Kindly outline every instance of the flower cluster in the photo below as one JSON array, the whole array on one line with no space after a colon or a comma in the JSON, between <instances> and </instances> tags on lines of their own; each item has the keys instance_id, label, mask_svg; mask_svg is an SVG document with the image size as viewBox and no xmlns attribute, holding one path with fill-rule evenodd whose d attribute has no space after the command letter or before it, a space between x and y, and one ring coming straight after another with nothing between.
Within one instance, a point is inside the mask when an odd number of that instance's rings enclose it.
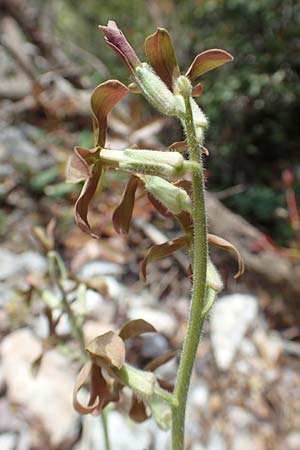
<instances>
[{"instance_id":1,"label":"flower cluster","mask_svg":"<svg viewBox=\"0 0 300 450\"><path fill-rule=\"evenodd\" d=\"M129 68L133 81L127 86L116 80L111 80L99 85L92 94L91 101L94 129L94 147L90 149L76 147L68 165L67 173L69 182L85 181L75 207L76 222L82 230L97 238L97 234L91 230L88 220L88 211L89 205L96 191L100 180L106 170L120 170L130 175L119 204L113 214L112 221L117 232L126 234L129 230L134 207L136 191L139 187L143 188L152 204L162 215L176 218L182 226L184 234L178 238L150 248L141 264L141 276L146 279L147 265L151 262L169 255L180 249L190 248L193 234L193 198L190 180L181 178L188 172L197 173L200 164L183 156L187 146L186 142L178 142L171 144L168 150L134 149L115 150L106 148L107 119L114 106L130 92L141 93L159 112L179 119L184 128L188 112L185 99L189 98L196 142L200 153L208 153L202 144L208 121L193 97L201 96L202 87L198 80L201 75L232 60L232 56L228 52L218 49L207 50L197 55L183 76L180 71L170 34L164 29L160 28L145 40L145 50L148 62L141 61L115 22L109 21L107 26L100 26L106 42L121 58ZM129 366L125 361L126 352L125 341L146 332L155 332L153 326L141 319L126 323L117 333L112 331L97 337L87 345L89 360L79 374L74 393L74 406L81 413L99 413L110 401L118 401L123 386L128 386L134 391L130 415L138 421L144 420L149 415L149 409L160 427L168 428L170 420L171 397L169 393L172 388L153 374L153 370L173 357L174 353L163 355L142 370ZM206 284L208 294L202 314L204 318L212 305L216 295L222 288L222 281L212 262L208 259ZM238 276L243 272L243 262L237 250L230 243L219 237L209 234L208 239L209 243L237 253L239 265ZM77 393L90 377L90 398L87 406L80 404ZM192 275L192 266L186 269Z\"/></svg>"}]
</instances>

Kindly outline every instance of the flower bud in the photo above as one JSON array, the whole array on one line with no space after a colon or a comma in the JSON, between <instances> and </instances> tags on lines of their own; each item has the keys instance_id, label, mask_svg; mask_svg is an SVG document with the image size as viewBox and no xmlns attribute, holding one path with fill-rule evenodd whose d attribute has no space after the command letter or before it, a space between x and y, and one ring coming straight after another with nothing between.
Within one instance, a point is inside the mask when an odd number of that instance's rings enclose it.
<instances>
[{"instance_id":1,"label":"flower bud","mask_svg":"<svg viewBox=\"0 0 300 450\"><path fill-rule=\"evenodd\" d=\"M166 178L179 177L183 175L188 169L197 170L198 166L197 163L190 161L186 161L180 153L176 152L167 152L151 150L145 150L141 149L137 150L127 149L123 151L102 149L100 155L102 162L112 166L116 166L120 168L131 172L143 174L160 176Z\"/></svg>"},{"instance_id":2,"label":"flower bud","mask_svg":"<svg viewBox=\"0 0 300 450\"><path fill-rule=\"evenodd\" d=\"M191 212L192 208L192 203L190 198L187 192L183 189L175 186L171 183L157 176L143 176L142 179L145 184L145 189L151 194L167 208L171 213L175 214L179 214L183 211Z\"/></svg>"},{"instance_id":3,"label":"flower bud","mask_svg":"<svg viewBox=\"0 0 300 450\"><path fill-rule=\"evenodd\" d=\"M191 95L192 91L192 86L190 81L186 76L182 75L176 79L175 86L174 90L176 94L182 95L184 97L188 97Z\"/></svg>"},{"instance_id":4,"label":"flower bud","mask_svg":"<svg viewBox=\"0 0 300 450\"><path fill-rule=\"evenodd\" d=\"M136 67L135 74L135 81L139 86L147 100L159 111L164 114L174 116L172 115L177 115L176 108L176 99L174 95L168 88L166 85L147 63L142 63L142 65Z\"/></svg>"}]
</instances>

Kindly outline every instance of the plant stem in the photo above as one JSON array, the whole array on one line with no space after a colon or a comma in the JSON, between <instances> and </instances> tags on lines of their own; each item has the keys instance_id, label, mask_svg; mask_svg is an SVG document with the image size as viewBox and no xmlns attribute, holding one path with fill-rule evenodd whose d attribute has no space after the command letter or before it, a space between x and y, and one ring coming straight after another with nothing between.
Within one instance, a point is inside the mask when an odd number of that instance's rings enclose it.
<instances>
[{"instance_id":1,"label":"plant stem","mask_svg":"<svg viewBox=\"0 0 300 450\"><path fill-rule=\"evenodd\" d=\"M105 448L105 450L109 450L111 449L109 437L108 422L107 424L108 415L107 411L104 409L101 414L101 418L102 426L104 434Z\"/></svg>"},{"instance_id":2,"label":"plant stem","mask_svg":"<svg viewBox=\"0 0 300 450\"><path fill-rule=\"evenodd\" d=\"M75 339L79 342L81 354L81 358L85 363L87 360L87 354L85 348L85 344L83 331L81 327L78 322L77 318L74 313L66 295L63 284L63 279L67 277L67 272L64 265L63 261L58 253L54 251L48 252L48 256L51 262L56 262L59 267L59 272L56 278L56 283L61 293L62 299L62 306L64 311L67 315L69 320L72 334ZM111 449L110 445L108 428L107 423L107 412L103 410L101 414L101 419L103 428L105 445L105 450L109 450ZM53 270L53 275L55 272Z\"/></svg>"},{"instance_id":3,"label":"plant stem","mask_svg":"<svg viewBox=\"0 0 300 450\"><path fill-rule=\"evenodd\" d=\"M190 156L190 160L200 164L200 170L194 171L192 175L193 197L193 214L194 232L192 248L193 262L193 288L187 332L185 339L176 382L173 397L172 422L172 450L184 450L184 433L186 404L191 377L204 320L202 312L205 305L207 261L207 234L206 213L204 191L205 188L204 183L203 168L199 146L197 142L190 101L190 97L186 94L185 99L186 112L185 125Z\"/></svg>"}]
</instances>

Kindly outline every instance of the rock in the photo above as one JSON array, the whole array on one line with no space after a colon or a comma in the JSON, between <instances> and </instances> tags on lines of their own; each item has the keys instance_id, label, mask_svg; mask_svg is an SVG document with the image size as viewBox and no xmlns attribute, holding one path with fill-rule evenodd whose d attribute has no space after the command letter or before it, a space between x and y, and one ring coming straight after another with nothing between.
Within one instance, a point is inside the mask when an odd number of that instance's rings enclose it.
<instances>
[{"instance_id":1,"label":"rock","mask_svg":"<svg viewBox=\"0 0 300 450\"><path fill-rule=\"evenodd\" d=\"M279 337L275 333L271 333L267 334L265 330L261 329L256 329L253 335L253 340L256 345L259 352L263 358L266 363L271 366L275 366L276 365L281 354L283 350L283 346Z\"/></svg>"},{"instance_id":2,"label":"rock","mask_svg":"<svg viewBox=\"0 0 300 450\"><path fill-rule=\"evenodd\" d=\"M77 427L78 417L71 404L71 398L75 377L68 360L55 350L49 351L44 355L39 369L35 377L32 368L32 364L41 355L42 349L41 344L29 329L20 329L4 338L1 344L1 352L4 375L8 390L8 399L20 408L31 427L30 431L33 439L38 439L38 432L40 428L49 435L50 445L54 447L61 447L63 442L72 440L76 437L78 432ZM32 424L37 424L34 430Z\"/></svg>"},{"instance_id":3,"label":"rock","mask_svg":"<svg viewBox=\"0 0 300 450\"><path fill-rule=\"evenodd\" d=\"M18 254L14 253L7 249L3 248L0 251L0 280L5 280L9 278L15 277L16 275L29 273L34 272L44 273L47 268L47 263L44 257L39 254L35 252L29 251L24 253Z\"/></svg>"},{"instance_id":4,"label":"rock","mask_svg":"<svg viewBox=\"0 0 300 450\"><path fill-rule=\"evenodd\" d=\"M206 448L208 450L227 450L227 448L224 437L218 432L216 430L212 430L210 433L208 441Z\"/></svg>"},{"instance_id":5,"label":"rock","mask_svg":"<svg viewBox=\"0 0 300 450\"><path fill-rule=\"evenodd\" d=\"M15 275L20 271L21 267L20 262L16 254L15 254L9 250L8 250L4 248L0 249L0 280L4 280L10 277Z\"/></svg>"},{"instance_id":6,"label":"rock","mask_svg":"<svg viewBox=\"0 0 300 450\"><path fill-rule=\"evenodd\" d=\"M284 449L285 450L299 450L300 448L300 432L298 431L293 431L288 434L285 440Z\"/></svg>"},{"instance_id":7,"label":"rock","mask_svg":"<svg viewBox=\"0 0 300 450\"><path fill-rule=\"evenodd\" d=\"M238 428L245 428L255 423L255 417L249 412L245 409L238 406L231 406L227 409L227 413L226 415L234 425Z\"/></svg>"},{"instance_id":8,"label":"rock","mask_svg":"<svg viewBox=\"0 0 300 450\"><path fill-rule=\"evenodd\" d=\"M0 144L5 150L6 154L2 155L2 159L6 159L10 158L12 162L25 164L26 166L37 170L40 166L41 156L39 151L37 147L32 144L26 137L19 128L13 127L9 127L5 126L0 128Z\"/></svg>"},{"instance_id":9,"label":"rock","mask_svg":"<svg viewBox=\"0 0 300 450\"><path fill-rule=\"evenodd\" d=\"M148 307L144 307L136 307L132 308L128 311L128 315L129 319L137 319L141 318L149 322L155 327L158 332L164 334L169 337L175 333L177 327L177 323L175 319L169 314L167 312L160 309L156 309Z\"/></svg>"},{"instance_id":10,"label":"rock","mask_svg":"<svg viewBox=\"0 0 300 450\"><path fill-rule=\"evenodd\" d=\"M123 270L121 266L117 264L107 262L103 261L91 261L84 265L80 271L79 275L82 279L87 280L88 280L96 276L107 275L112 275L117 276L122 274Z\"/></svg>"},{"instance_id":11,"label":"rock","mask_svg":"<svg viewBox=\"0 0 300 450\"><path fill-rule=\"evenodd\" d=\"M219 369L224 370L228 369L232 362L244 336L248 328L254 320L257 314L257 300L254 296L239 294L234 294L220 298L216 303L211 315L211 338L213 350L216 362Z\"/></svg>"},{"instance_id":12,"label":"rock","mask_svg":"<svg viewBox=\"0 0 300 450\"><path fill-rule=\"evenodd\" d=\"M159 429L152 419L150 419L140 424L135 423L117 411L113 410L108 413L108 427L110 438L111 449L116 450L145 450L151 448L151 450L170 450L170 434ZM103 430L100 419L89 416L85 416L83 419L83 430L81 442L74 447L74 450L99 450L103 448L104 438Z\"/></svg>"},{"instance_id":13,"label":"rock","mask_svg":"<svg viewBox=\"0 0 300 450\"><path fill-rule=\"evenodd\" d=\"M189 404L191 408L196 409L199 414L200 409L202 411L209 406L209 389L206 383L202 382L194 386L192 386L189 394L188 406Z\"/></svg>"},{"instance_id":14,"label":"rock","mask_svg":"<svg viewBox=\"0 0 300 450\"><path fill-rule=\"evenodd\" d=\"M17 437L15 433L5 433L0 435L0 449L3 450L15 450L17 442Z\"/></svg>"},{"instance_id":15,"label":"rock","mask_svg":"<svg viewBox=\"0 0 300 450\"><path fill-rule=\"evenodd\" d=\"M257 435L239 431L233 437L232 446L232 450L265 450L266 446L265 447L264 439Z\"/></svg>"}]
</instances>

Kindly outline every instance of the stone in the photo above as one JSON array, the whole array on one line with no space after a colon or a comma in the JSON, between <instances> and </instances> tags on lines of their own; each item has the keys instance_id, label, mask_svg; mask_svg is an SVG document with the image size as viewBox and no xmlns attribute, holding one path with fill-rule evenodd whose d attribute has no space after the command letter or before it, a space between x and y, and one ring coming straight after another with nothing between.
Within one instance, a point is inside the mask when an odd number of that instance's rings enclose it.
<instances>
[{"instance_id":1,"label":"stone","mask_svg":"<svg viewBox=\"0 0 300 450\"><path fill-rule=\"evenodd\" d=\"M88 280L96 276L107 275L115 275L113 276L121 275L123 271L122 267L120 265L108 262L102 261L92 261L85 264L80 271L79 275L82 279L87 280Z\"/></svg>"},{"instance_id":2,"label":"stone","mask_svg":"<svg viewBox=\"0 0 300 450\"><path fill-rule=\"evenodd\" d=\"M284 449L287 450L299 450L300 448L300 432L298 431L293 431L289 433L286 438L285 441Z\"/></svg>"},{"instance_id":3,"label":"stone","mask_svg":"<svg viewBox=\"0 0 300 450\"><path fill-rule=\"evenodd\" d=\"M226 417L228 417L233 424L238 428L245 428L255 423L255 417L249 412L245 409L241 407L237 406L230 406L229 408L228 406Z\"/></svg>"},{"instance_id":4,"label":"stone","mask_svg":"<svg viewBox=\"0 0 300 450\"><path fill-rule=\"evenodd\" d=\"M10 250L3 248L0 251L0 280L6 280L20 274L24 274L34 272L44 273L47 269L47 263L45 258L39 254L35 252L30 251L19 254L11 252Z\"/></svg>"},{"instance_id":5,"label":"stone","mask_svg":"<svg viewBox=\"0 0 300 450\"><path fill-rule=\"evenodd\" d=\"M9 401L20 408L29 422L31 435L36 438L39 426L49 435L51 447L61 447L63 442L74 439L78 432L78 416L73 409L71 402L72 392L74 386L75 374L67 358L62 356L57 350L48 351L44 355L36 375L32 369L32 365L42 353L42 345L29 329L24 328L16 331L5 337L1 344L1 353L4 375L7 387L7 394ZM32 423L37 423L37 429L32 429Z\"/></svg>"},{"instance_id":6,"label":"stone","mask_svg":"<svg viewBox=\"0 0 300 450\"><path fill-rule=\"evenodd\" d=\"M217 301L213 309L211 316L211 341L216 363L219 369L223 370L227 370L231 365L238 349L247 330L256 318L258 306L257 298L253 296L241 294L235 294L224 296Z\"/></svg>"},{"instance_id":7,"label":"stone","mask_svg":"<svg viewBox=\"0 0 300 450\"><path fill-rule=\"evenodd\" d=\"M201 409L204 413L206 408L208 408L209 404L209 388L205 382L200 383L192 386L189 395L188 405L192 408L197 410L198 413Z\"/></svg>"},{"instance_id":8,"label":"stone","mask_svg":"<svg viewBox=\"0 0 300 450\"><path fill-rule=\"evenodd\" d=\"M137 319L141 318L147 321L153 325L159 333L165 334L166 336L171 337L176 331L177 327L177 323L175 319L167 312L160 309L156 309L148 307L136 307L132 308L128 311L128 315L129 319Z\"/></svg>"},{"instance_id":9,"label":"stone","mask_svg":"<svg viewBox=\"0 0 300 450\"><path fill-rule=\"evenodd\" d=\"M253 340L256 345L259 352L263 358L266 363L271 366L275 366L277 363L279 358L283 351L283 346L281 341L279 337L274 333L268 333L262 329L257 329L253 334Z\"/></svg>"},{"instance_id":10,"label":"stone","mask_svg":"<svg viewBox=\"0 0 300 450\"><path fill-rule=\"evenodd\" d=\"M5 434L0 434L0 449L3 450L15 450L16 445L17 441L17 435L14 433L3 433Z\"/></svg>"},{"instance_id":11,"label":"stone","mask_svg":"<svg viewBox=\"0 0 300 450\"><path fill-rule=\"evenodd\" d=\"M251 434L247 432L239 431L233 436L232 445L232 450L265 450L265 446L264 439L260 437L261 436L255 434Z\"/></svg>"}]
</instances>

